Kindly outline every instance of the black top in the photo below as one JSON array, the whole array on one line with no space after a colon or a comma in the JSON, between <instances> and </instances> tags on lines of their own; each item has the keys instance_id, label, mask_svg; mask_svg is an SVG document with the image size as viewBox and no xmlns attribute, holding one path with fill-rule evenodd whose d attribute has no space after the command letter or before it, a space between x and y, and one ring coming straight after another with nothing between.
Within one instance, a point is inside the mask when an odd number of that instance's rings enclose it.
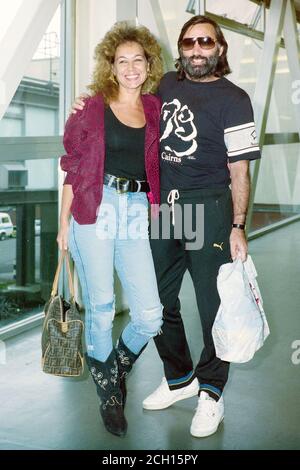
<instances>
[{"instance_id":1,"label":"black top","mask_svg":"<svg viewBox=\"0 0 300 470\"><path fill-rule=\"evenodd\" d=\"M186 79L178 81L175 72L169 72L162 79L159 90L159 94L163 103L161 115L161 146L160 150L161 164L161 187L166 190L177 189L210 188L223 187L230 185L230 175L227 163L242 160L251 160L261 158L256 136L252 107L249 97L246 92L225 78L221 78L212 82L196 82Z\"/></svg>"},{"instance_id":2,"label":"black top","mask_svg":"<svg viewBox=\"0 0 300 470\"><path fill-rule=\"evenodd\" d=\"M109 174L130 179L146 180L144 151L145 143L145 126L141 128L134 128L126 125L119 121L109 106L105 110L105 143L106 147L105 166L104 171Z\"/></svg>"}]
</instances>

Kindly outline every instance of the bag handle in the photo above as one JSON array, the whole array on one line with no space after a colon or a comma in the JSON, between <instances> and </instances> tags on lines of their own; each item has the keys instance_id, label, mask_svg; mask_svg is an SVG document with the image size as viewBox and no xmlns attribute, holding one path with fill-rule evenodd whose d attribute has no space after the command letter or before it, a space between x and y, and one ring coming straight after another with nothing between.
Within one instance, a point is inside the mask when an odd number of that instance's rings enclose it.
<instances>
[{"instance_id":1,"label":"bag handle","mask_svg":"<svg viewBox=\"0 0 300 470\"><path fill-rule=\"evenodd\" d=\"M59 276L62 268L63 261L66 260L67 269L68 273L68 283L71 296L72 300L73 299L75 298L75 294L74 289L73 280L71 272L69 258L69 254L67 250L62 250L59 261L56 271L54 279L51 293L51 297L55 297L57 295L58 287Z\"/></svg>"}]
</instances>

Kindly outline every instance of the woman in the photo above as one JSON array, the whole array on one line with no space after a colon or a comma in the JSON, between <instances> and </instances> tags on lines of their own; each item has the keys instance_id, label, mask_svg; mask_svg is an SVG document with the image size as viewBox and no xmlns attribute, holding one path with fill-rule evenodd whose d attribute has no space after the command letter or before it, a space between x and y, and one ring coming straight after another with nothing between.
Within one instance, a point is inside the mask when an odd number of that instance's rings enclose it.
<instances>
[{"instance_id":1,"label":"woman","mask_svg":"<svg viewBox=\"0 0 300 470\"><path fill-rule=\"evenodd\" d=\"M100 398L100 412L107 430L119 436L125 435L127 427L124 411L126 395L125 377L151 337L159 334L162 321L162 312L148 237L148 202L159 204L159 161L158 157L160 104L158 98L150 94L156 88L162 75L162 63L159 45L146 27L133 27L124 22L116 24L96 47L95 55L96 63L91 88L93 96L87 99L84 109L68 119L65 129L64 144L67 154L61 158L61 168L68 173L64 182L59 232L57 238L60 249L70 249L80 280L86 313L86 326L85 330L87 350L86 359ZM113 347L111 332L115 310L114 305L113 278L115 266L128 299L131 319L119 338L116 348Z\"/></svg>"}]
</instances>

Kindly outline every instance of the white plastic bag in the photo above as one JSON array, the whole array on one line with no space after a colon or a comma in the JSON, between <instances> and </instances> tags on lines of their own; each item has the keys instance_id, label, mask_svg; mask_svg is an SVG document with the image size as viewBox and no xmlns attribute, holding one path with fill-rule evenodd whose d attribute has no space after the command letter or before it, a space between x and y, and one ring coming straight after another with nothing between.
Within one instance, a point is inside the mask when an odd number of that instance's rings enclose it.
<instances>
[{"instance_id":1,"label":"white plastic bag","mask_svg":"<svg viewBox=\"0 0 300 470\"><path fill-rule=\"evenodd\" d=\"M263 308L263 303L256 279L257 272L249 254L244 264L239 258L232 263L223 264L220 268L217 280L217 286L221 302L213 325L212 332L217 357L225 361L232 362L241 363L249 361L257 350L261 347L270 332Z\"/></svg>"}]
</instances>

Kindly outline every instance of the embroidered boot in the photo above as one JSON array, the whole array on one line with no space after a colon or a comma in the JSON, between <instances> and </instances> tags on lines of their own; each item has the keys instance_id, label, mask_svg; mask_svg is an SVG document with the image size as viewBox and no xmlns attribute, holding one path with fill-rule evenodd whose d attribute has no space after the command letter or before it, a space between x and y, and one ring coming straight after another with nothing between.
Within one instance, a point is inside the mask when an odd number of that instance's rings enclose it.
<instances>
[{"instance_id":1,"label":"embroidered boot","mask_svg":"<svg viewBox=\"0 0 300 470\"><path fill-rule=\"evenodd\" d=\"M146 344L138 354L134 354L124 343L121 336L116 347L116 354L119 371L120 379L120 387L123 397L123 407L125 407L126 400L127 394L126 382L126 378L132 368L134 363L138 358L146 346Z\"/></svg>"},{"instance_id":2,"label":"embroidered boot","mask_svg":"<svg viewBox=\"0 0 300 470\"><path fill-rule=\"evenodd\" d=\"M93 379L96 385L97 393L100 399L100 412L106 429L111 433L118 436L125 436L127 429L127 422L124 414L122 393L120 389L120 380L115 350L113 350L105 362L99 361L87 355L85 355L88 366Z\"/></svg>"}]
</instances>

